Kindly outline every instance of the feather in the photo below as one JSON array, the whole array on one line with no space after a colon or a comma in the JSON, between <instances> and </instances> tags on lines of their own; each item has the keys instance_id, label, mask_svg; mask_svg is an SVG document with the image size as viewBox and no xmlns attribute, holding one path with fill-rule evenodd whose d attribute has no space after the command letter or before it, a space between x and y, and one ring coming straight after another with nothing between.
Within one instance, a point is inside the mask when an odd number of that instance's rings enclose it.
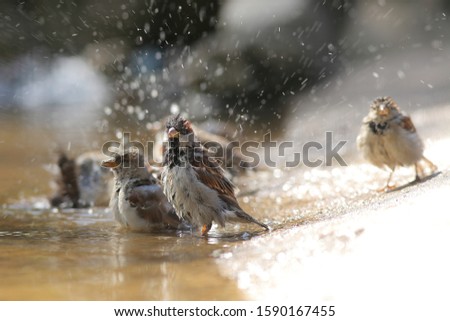
<instances>
[{"instance_id":1,"label":"feather","mask_svg":"<svg viewBox=\"0 0 450 321\"><path fill-rule=\"evenodd\" d=\"M224 227L226 221L235 221L251 223L255 223L269 230L267 225L259 222L241 209L234 194L235 187L229 179L225 177L224 172L217 161L195 137L191 124L183 118L176 117L169 121L166 127L173 135L169 135L169 145L165 155L163 177L164 191L180 217L185 218L195 225L202 225L202 235L206 235L214 221ZM174 131L180 133L180 135L175 134ZM183 135L184 140L180 142Z\"/></svg>"},{"instance_id":2,"label":"feather","mask_svg":"<svg viewBox=\"0 0 450 321\"><path fill-rule=\"evenodd\" d=\"M416 132L416 129L410 117L405 115L404 114L400 121L399 125L404 129L410 132Z\"/></svg>"},{"instance_id":3,"label":"feather","mask_svg":"<svg viewBox=\"0 0 450 321\"><path fill-rule=\"evenodd\" d=\"M234 198L234 190L235 188L232 182L224 176L224 172L217 162L213 162L207 155L203 154L202 157L203 161L201 166L194 166L197 164L191 164L194 170L199 181L210 188L214 189L216 191L220 194L223 194L228 196Z\"/></svg>"}]
</instances>

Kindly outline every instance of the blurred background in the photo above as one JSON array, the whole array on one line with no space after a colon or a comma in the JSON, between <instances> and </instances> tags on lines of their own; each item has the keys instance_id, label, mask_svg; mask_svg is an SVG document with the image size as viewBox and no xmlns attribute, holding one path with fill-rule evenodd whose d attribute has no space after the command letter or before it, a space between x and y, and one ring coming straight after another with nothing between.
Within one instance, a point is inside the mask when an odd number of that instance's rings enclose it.
<instances>
[{"instance_id":1,"label":"blurred background","mask_svg":"<svg viewBox=\"0 0 450 321\"><path fill-rule=\"evenodd\" d=\"M355 0L232 0L138 1L134 0L76 1L55 0L15 1L0 2L0 172L2 179L0 200L48 192L45 183L49 178L42 164L55 162L57 150L68 150L73 153L100 148L105 141L121 139L123 131L132 132L137 139L148 139L148 132L160 118L183 110L196 122L216 120L235 129L233 136L258 138L270 130L275 136L300 142L323 137L323 131L334 130L338 137L353 141L371 100L380 95L391 95L410 110L448 102L449 97L449 2L442 0L379 0L375 1Z\"/></svg>"}]
</instances>

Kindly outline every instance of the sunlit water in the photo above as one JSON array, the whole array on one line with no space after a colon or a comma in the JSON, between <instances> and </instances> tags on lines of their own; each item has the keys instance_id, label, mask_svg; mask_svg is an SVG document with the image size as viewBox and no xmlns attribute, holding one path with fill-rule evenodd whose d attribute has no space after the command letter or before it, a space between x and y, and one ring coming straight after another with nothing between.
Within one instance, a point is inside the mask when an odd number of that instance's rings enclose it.
<instances>
[{"instance_id":1,"label":"sunlit water","mask_svg":"<svg viewBox=\"0 0 450 321\"><path fill-rule=\"evenodd\" d=\"M64 212L46 211L28 211L3 209L0 231L0 247L2 282L0 299L18 299L121 300L158 300L162 299L173 300L187 299L204 300L210 299L243 298L234 284L219 274L212 258L223 250L233 245L234 238L218 240L212 239L203 239L192 235L132 233L118 228L108 212L103 209L95 209L91 212L75 211Z\"/></svg>"},{"instance_id":2,"label":"sunlit water","mask_svg":"<svg viewBox=\"0 0 450 321\"><path fill-rule=\"evenodd\" d=\"M247 173L236 180L239 191L239 200L243 208L260 220L271 226L272 232L261 231L260 227L249 225L231 226L224 230L214 228L207 239L194 234L171 232L156 234L131 232L118 226L107 208L95 208L87 210L62 210L48 209L45 197L51 194L49 183L52 178L43 165L54 161L54 153L49 152L47 146L35 144L51 139L51 133L44 129L35 127L23 127L17 132L17 126L3 124L1 131L0 151L2 156L0 172L2 178L0 220L0 300L236 300L268 297L276 285L271 280L283 280L283 275L291 279L296 272L289 269L292 262L299 262L319 252L333 251L339 254L346 251L346 243L364 233L364 228L353 227L343 234L337 234L328 228L314 239L320 240L322 247L317 248L305 234L316 224L339 218L353 208L363 208L379 196L388 174L361 161L350 153L347 158L354 163L347 167L297 168L288 170L270 169ZM446 172L446 156L439 158L442 149L448 147L448 140L435 141L427 153ZM404 169L395 174L399 185L408 183L415 176L412 169ZM383 199L396 197L384 193Z\"/></svg>"},{"instance_id":3,"label":"sunlit water","mask_svg":"<svg viewBox=\"0 0 450 321\"><path fill-rule=\"evenodd\" d=\"M63 210L49 209L46 196L51 195L50 183L53 178L46 170L44 165L53 162L56 154L45 145L37 145L36 141L44 142L51 139L51 130L34 126L24 126L13 121L2 126L2 142L0 146L3 158L0 172L2 177L0 219L0 272L2 276L0 299L27 299L44 300L48 299L91 300L201 300L244 299L249 297L238 286L237 281L222 271L221 260L228 258L237 246L268 235L258 227L250 225L231 226L224 230L213 229L208 238L202 238L195 234L174 232L163 234L135 233L119 227L106 207L80 210ZM279 171L266 170L245 175L236 182L240 187L240 201L244 209L271 226L273 231L317 220L319 216L303 208L311 197L321 193L321 184L316 191L301 188L296 179L305 180L297 174L286 181L287 176Z\"/></svg>"}]
</instances>

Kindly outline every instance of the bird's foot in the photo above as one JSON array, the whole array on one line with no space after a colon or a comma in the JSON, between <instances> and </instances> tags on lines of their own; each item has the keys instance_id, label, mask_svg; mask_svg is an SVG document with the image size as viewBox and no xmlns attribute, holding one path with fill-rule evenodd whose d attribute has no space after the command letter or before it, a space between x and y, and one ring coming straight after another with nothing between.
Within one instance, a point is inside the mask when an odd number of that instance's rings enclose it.
<instances>
[{"instance_id":1,"label":"bird's foot","mask_svg":"<svg viewBox=\"0 0 450 321\"><path fill-rule=\"evenodd\" d=\"M201 232L201 236L203 236L203 237L207 236L208 233L212 226L212 223L208 224L204 224L202 227Z\"/></svg>"},{"instance_id":2,"label":"bird's foot","mask_svg":"<svg viewBox=\"0 0 450 321\"><path fill-rule=\"evenodd\" d=\"M383 193L384 192L389 192L394 190L398 187L395 184L391 185L390 186L389 184L384 187L377 190L377 192Z\"/></svg>"}]
</instances>

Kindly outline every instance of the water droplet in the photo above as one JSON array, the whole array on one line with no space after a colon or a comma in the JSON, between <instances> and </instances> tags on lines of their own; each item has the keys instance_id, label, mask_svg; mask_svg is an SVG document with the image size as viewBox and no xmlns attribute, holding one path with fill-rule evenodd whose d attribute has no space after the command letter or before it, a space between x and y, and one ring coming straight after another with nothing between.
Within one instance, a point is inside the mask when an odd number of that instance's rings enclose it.
<instances>
[{"instance_id":1,"label":"water droplet","mask_svg":"<svg viewBox=\"0 0 450 321\"><path fill-rule=\"evenodd\" d=\"M276 178L280 178L282 174L282 171L279 169L275 169L273 172L273 176Z\"/></svg>"},{"instance_id":2,"label":"water droplet","mask_svg":"<svg viewBox=\"0 0 450 321\"><path fill-rule=\"evenodd\" d=\"M176 103L172 103L170 107L170 113L174 115L179 113L180 112L180 108L179 107Z\"/></svg>"},{"instance_id":3,"label":"water droplet","mask_svg":"<svg viewBox=\"0 0 450 321\"><path fill-rule=\"evenodd\" d=\"M220 66L215 70L214 74L217 78L218 77L222 76L224 72L224 68Z\"/></svg>"},{"instance_id":4,"label":"water droplet","mask_svg":"<svg viewBox=\"0 0 450 321\"><path fill-rule=\"evenodd\" d=\"M142 45L143 43L143 37L141 36L137 36L135 40L136 45Z\"/></svg>"}]
</instances>

